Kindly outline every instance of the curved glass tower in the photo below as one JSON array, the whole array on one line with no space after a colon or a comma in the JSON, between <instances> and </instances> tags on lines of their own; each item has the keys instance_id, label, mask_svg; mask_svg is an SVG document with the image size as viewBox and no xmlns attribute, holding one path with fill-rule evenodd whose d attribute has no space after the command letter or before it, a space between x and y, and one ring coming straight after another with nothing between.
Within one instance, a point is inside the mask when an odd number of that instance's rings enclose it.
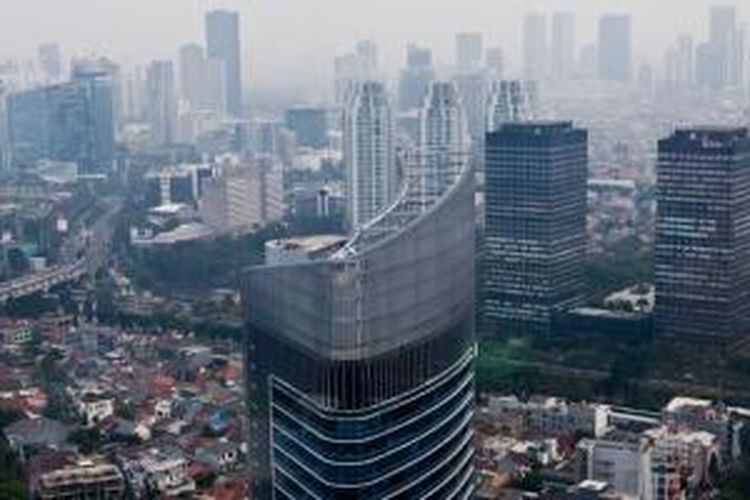
<instances>
[{"instance_id":1,"label":"curved glass tower","mask_svg":"<svg viewBox=\"0 0 750 500\"><path fill-rule=\"evenodd\" d=\"M243 297L248 321L247 384L250 421L250 470L253 494L261 498L467 498L473 493L474 337L474 180L466 155L436 153L427 158L412 158L404 188L391 207L328 253L309 261L252 268L244 277ZM423 197L421 175L437 161L450 178L439 197Z\"/></svg>"}]
</instances>

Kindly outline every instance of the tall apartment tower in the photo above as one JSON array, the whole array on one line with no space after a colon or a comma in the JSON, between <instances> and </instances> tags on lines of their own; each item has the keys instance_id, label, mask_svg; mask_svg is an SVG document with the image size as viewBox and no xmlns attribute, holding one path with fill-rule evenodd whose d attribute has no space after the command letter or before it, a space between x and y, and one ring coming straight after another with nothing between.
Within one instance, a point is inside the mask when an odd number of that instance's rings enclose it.
<instances>
[{"instance_id":1,"label":"tall apartment tower","mask_svg":"<svg viewBox=\"0 0 750 500\"><path fill-rule=\"evenodd\" d=\"M463 73L476 71L480 69L482 63L483 51L483 38L481 33L460 33L456 35L456 68L459 73Z\"/></svg>"},{"instance_id":2,"label":"tall apartment tower","mask_svg":"<svg viewBox=\"0 0 750 500\"><path fill-rule=\"evenodd\" d=\"M239 13L223 10L216 10L207 13L205 18L206 28L206 39L207 55L209 59L223 61L226 104L225 108L231 116L243 116L242 84L241 51L239 20Z\"/></svg>"},{"instance_id":3,"label":"tall apartment tower","mask_svg":"<svg viewBox=\"0 0 750 500\"><path fill-rule=\"evenodd\" d=\"M493 81L487 104L486 119L486 132L494 132L500 129L504 124L534 120L537 113L537 82L524 82L516 80Z\"/></svg>"},{"instance_id":4,"label":"tall apartment tower","mask_svg":"<svg viewBox=\"0 0 750 500\"><path fill-rule=\"evenodd\" d=\"M444 190L445 185L452 177L451 166L455 161L456 156L464 155L469 150L470 144L465 114L456 86L451 82L436 81L431 83L420 112L420 122L419 149L420 165L424 170L421 177L423 181L423 192L426 198L432 198Z\"/></svg>"},{"instance_id":5,"label":"tall apartment tower","mask_svg":"<svg viewBox=\"0 0 750 500\"><path fill-rule=\"evenodd\" d=\"M356 85L344 112L343 123L343 152L347 175L348 217L351 229L356 229L370 221L387 207L394 198L398 184L397 180L392 111L384 86L381 82L367 81Z\"/></svg>"},{"instance_id":6,"label":"tall apartment tower","mask_svg":"<svg viewBox=\"0 0 750 500\"><path fill-rule=\"evenodd\" d=\"M548 50L547 19L545 15L541 14L530 14L524 17L523 24L523 53L524 75L526 79L535 80L540 80L547 76L548 68Z\"/></svg>"},{"instance_id":7,"label":"tall apartment tower","mask_svg":"<svg viewBox=\"0 0 750 500\"><path fill-rule=\"evenodd\" d=\"M728 339L746 331L750 317L750 139L746 128L694 128L678 130L658 143L656 240L655 245L656 324L658 333L668 336L687 336L720 339Z\"/></svg>"},{"instance_id":8,"label":"tall apartment tower","mask_svg":"<svg viewBox=\"0 0 750 500\"><path fill-rule=\"evenodd\" d=\"M469 161L457 163L454 178L432 205L419 204L421 181L414 176L383 216L347 241L322 237L286 244L295 253L291 262L249 269L244 277L243 300L248 325L246 351L249 427L249 472L253 498L267 499L324 498L470 498L474 490L474 379L472 360L475 355L474 324L474 183Z\"/></svg>"},{"instance_id":9,"label":"tall apartment tower","mask_svg":"<svg viewBox=\"0 0 750 500\"><path fill-rule=\"evenodd\" d=\"M599 20L598 51L598 71L600 80L605 80L625 83L631 81L632 69L631 24L631 18L626 15L605 15Z\"/></svg>"},{"instance_id":10,"label":"tall apartment tower","mask_svg":"<svg viewBox=\"0 0 750 500\"><path fill-rule=\"evenodd\" d=\"M148 116L151 129L151 136L154 143L159 145L172 144L177 138L177 101L174 70L173 62L165 61L153 61L147 71Z\"/></svg>"},{"instance_id":11,"label":"tall apartment tower","mask_svg":"<svg viewBox=\"0 0 750 500\"><path fill-rule=\"evenodd\" d=\"M486 140L486 251L485 314L490 323L497 325L500 333L521 333L548 334L556 313L583 305L585 297L583 270L586 249L587 177L587 131L573 127L570 122L527 122L503 125L498 131L489 133Z\"/></svg>"},{"instance_id":12,"label":"tall apartment tower","mask_svg":"<svg viewBox=\"0 0 750 500\"><path fill-rule=\"evenodd\" d=\"M565 80L570 78L573 72L575 64L575 52L576 48L575 33L575 14L572 12L555 12L552 17L551 28L551 70L552 76L559 80Z\"/></svg>"}]
</instances>

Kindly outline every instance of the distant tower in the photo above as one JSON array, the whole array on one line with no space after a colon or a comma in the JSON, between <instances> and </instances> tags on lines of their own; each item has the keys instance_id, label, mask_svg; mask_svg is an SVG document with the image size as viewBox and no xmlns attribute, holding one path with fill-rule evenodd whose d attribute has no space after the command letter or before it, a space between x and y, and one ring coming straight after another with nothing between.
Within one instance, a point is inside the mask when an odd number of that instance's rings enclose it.
<instances>
[{"instance_id":1,"label":"distant tower","mask_svg":"<svg viewBox=\"0 0 750 500\"><path fill-rule=\"evenodd\" d=\"M224 67L226 108L230 115L238 117L243 115L241 52L240 44L239 15L235 12L217 10L206 13L206 45L208 58L222 61Z\"/></svg>"},{"instance_id":2,"label":"distant tower","mask_svg":"<svg viewBox=\"0 0 750 500\"><path fill-rule=\"evenodd\" d=\"M526 79L535 80L540 80L546 77L548 69L547 58L548 60L548 48L547 19L545 15L541 14L531 14L524 17L523 28L523 51L524 75Z\"/></svg>"},{"instance_id":3,"label":"distant tower","mask_svg":"<svg viewBox=\"0 0 750 500\"><path fill-rule=\"evenodd\" d=\"M433 65L432 53L429 49L421 47L415 44L409 44L407 50L407 56L406 67L401 70L399 84L399 108L402 112L417 108L421 105L422 101L430 83L435 77L435 71Z\"/></svg>"},{"instance_id":4,"label":"distant tower","mask_svg":"<svg viewBox=\"0 0 750 500\"><path fill-rule=\"evenodd\" d=\"M631 18L626 15L605 15L599 20L598 67L599 79L624 83L631 81L632 65L631 30Z\"/></svg>"},{"instance_id":5,"label":"distant tower","mask_svg":"<svg viewBox=\"0 0 750 500\"><path fill-rule=\"evenodd\" d=\"M586 252L587 176L587 132L566 122L525 122L504 125L498 131L489 133L486 139L486 221L485 312L487 319L498 326L501 333L524 333L549 334L555 315L586 303L583 269Z\"/></svg>"},{"instance_id":6,"label":"distant tower","mask_svg":"<svg viewBox=\"0 0 750 500\"><path fill-rule=\"evenodd\" d=\"M46 79L51 82L56 82L60 80L63 74L62 59L59 45L56 43L47 43L38 47L38 56L40 67Z\"/></svg>"},{"instance_id":7,"label":"distant tower","mask_svg":"<svg viewBox=\"0 0 750 500\"><path fill-rule=\"evenodd\" d=\"M523 82L515 80L504 80L493 82L489 97L487 108L487 132L494 132L500 129L502 125L510 123L533 120L536 116L537 87L535 82Z\"/></svg>"},{"instance_id":8,"label":"distant tower","mask_svg":"<svg viewBox=\"0 0 750 500\"><path fill-rule=\"evenodd\" d=\"M147 70L148 108L149 120L151 127L152 139L154 143L160 145L171 144L176 140L177 130L177 104L173 63L169 61L153 61Z\"/></svg>"},{"instance_id":9,"label":"distant tower","mask_svg":"<svg viewBox=\"0 0 750 500\"><path fill-rule=\"evenodd\" d=\"M454 164L456 156L468 151L470 143L467 131L465 113L457 90L453 82L432 82L430 86L420 113L420 128L419 153L424 160L420 166L424 168L430 167L421 177L424 182L423 187L423 193L427 199L432 199L443 191L444 186L452 179L453 172L446 171L449 165Z\"/></svg>"},{"instance_id":10,"label":"distant tower","mask_svg":"<svg viewBox=\"0 0 750 500\"><path fill-rule=\"evenodd\" d=\"M334 61L334 98L337 105L343 107L350 100L355 89L361 82L379 80L379 60L377 47L373 41L363 40L356 44L355 51L336 57Z\"/></svg>"},{"instance_id":11,"label":"distant tower","mask_svg":"<svg viewBox=\"0 0 750 500\"><path fill-rule=\"evenodd\" d=\"M181 100L186 102L192 110L200 108L203 98L206 60L203 47L197 44L187 44L179 48L180 94Z\"/></svg>"},{"instance_id":12,"label":"distant tower","mask_svg":"<svg viewBox=\"0 0 750 500\"><path fill-rule=\"evenodd\" d=\"M655 250L655 274L656 296L655 316L657 331L662 335L680 337L699 337L726 340L747 332L750 321L750 139L747 128L713 128L680 129L659 142L657 173L657 208Z\"/></svg>"},{"instance_id":13,"label":"distant tower","mask_svg":"<svg viewBox=\"0 0 750 500\"><path fill-rule=\"evenodd\" d=\"M483 52L483 39L481 33L460 33L456 35L456 68L459 73L471 72L476 71L481 67Z\"/></svg>"},{"instance_id":14,"label":"distant tower","mask_svg":"<svg viewBox=\"0 0 750 500\"><path fill-rule=\"evenodd\" d=\"M575 64L575 14L571 12L555 12L552 17L551 52L551 67L552 75L559 80L565 80L570 78Z\"/></svg>"},{"instance_id":15,"label":"distant tower","mask_svg":"<svg viewBox=\"0 0 750 500\"><path fill-rule=\"evenodd\" d=\"M717 73L714 77L718 87L731 86L736 86L742 83L744 67L744 39L742 31L738 28L736 8L730 6L715 6L711 9L709 42L711 53L715 60L715 65L712 70Z\"/></svg>"},{"instance_id":16,"label":"distant tower","mask_svg":"<svg viewBox=\"0 0 750 500\"><path fill-rule=\"evenodd\" d=\"M346 166L350 225L354 230L368 222L385 209L393 199L397 186L392 112L383 83L367 81L357 85L345 110L343 121L343 145L344 161Z\"/></svg>"}]
</instances>

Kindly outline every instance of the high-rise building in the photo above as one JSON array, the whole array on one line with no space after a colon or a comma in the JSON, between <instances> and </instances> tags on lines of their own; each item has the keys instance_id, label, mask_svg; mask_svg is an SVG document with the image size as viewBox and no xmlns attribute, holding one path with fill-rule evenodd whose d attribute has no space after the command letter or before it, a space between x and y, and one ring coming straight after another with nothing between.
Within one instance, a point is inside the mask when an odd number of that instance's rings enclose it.
<instances>
[{"instance_id":1,"label":"high-rise building","mask_svg":"<svg viewBox=\"0 0 750 500\"><path fill-rule=\"evenodd\" d=\"M532 333L547 334L556 315L570 308L581 306L585 300L583 273L586 249L587 179L587 131L573 127L570 122L526 122L505 125L495 132L488 133L486 141L486 208L485 317L503 333Z\"/></svg>"},{"instance_id":2,"label":"high-rise building","mask_svg":"<svg viewBox=\"0 0 750 500\"><path fill-rule=\"evenodd\" d=\"M489 96L486 113L486 132L497 132L504 124L535 120L537 112L536 108L537 102L537 87L536 82L524 82L516 80L493 81Z\"/></svg>"},{"instance_id":3,"label":"high-rise building","mask_svg":"<svg viewBox=\"0 0 750 500\"><path fill-rule=\"evenodd\" d=\"M683 337L687 336L723 339L746 333L750 318L750 139L746 128L693 128L679 130L659 142L657 174L657 209L655 251L656 319L657 331L663 335Z\"/></svg>"},{"instance_id":4,"label":"high-rise building","mask_svg":"<svg viewBox=\"0 0 750 500\"><path fill-rule=\"evenodd\" d=\"M188 104L191 109L199 108L203 100L203 83L205 76L205 63L206 59L203 47L197 44L192 43L181 46L179 50L180 90L180 98Z\"/></svg>"},{"instance_id":5,"label":"high-rise building","mask_svg":"<svg viewBox=\"0 0 750 500\"><path fill-rule=\"evenodd\" d=\"M575 66L575 52L576 48L575 33L575 14L571 12L557 12L552 15L551 30L551 73L556 79L563 80L570 78Z\"/></svg>"},{"instance_id":6,"label":"high-rise building","mask_svg":"<svg viewBox=\"0 0 750 500\"><path fill-rule=\"evenodd\" d=\"M153 61L147 71L148 107L149 122L151 127L151 134L153 142L160 145L171 144L177 140L177 103L173 63L169 61Z\"/></svg>"},{"instance_id":7,"label":"high-rise building","mask_svg":"<svg viewBox=\"0 0 750 500\"><path fill-rule=\"evenodd\" d=\"M490 47L486 50L485 59L485 65L491 79L496 80L501 80L505 72L505 57L502 48L498 47Z\"/></svg>"},{"instance_id":8,"label":"high-rise building","mask_svg":"<svg viewBox=\"0 0 750 500\"><path fill-rule=\"evenodd\" d=\"M693 84L695 77L695 51L692 37L688 35L680 35L676 42L666 53L665 60L666 85L672 89L683 89L689 87Z\"/></svg>"},{"instance_id":9,"label":"high-rise building","mask_svg":"<svg viewBox=\"0 0 750 500\"><path fill-rule=\"evenodd\" d=\"M335 103L340 106L345 106L360 83L367 81L378 80L379 68L379 61L377 47L372 41L363 40L356 43L355 51L335 58L334 63L334 83Z\"/></svg>"},{"instance_id":10,"label":"high-rise building","mask_svg":"<svg viewBox=\"0 0 750 500\"><path fill-rule=\"evenodd\" d=\"M714 80L720 87L741 85L744 75L744 60L745 56L744 45L744 34L738 27L736 9L731 6L715 6L711 8L710 19L709 43L712 54L715 59L713 70L717 72L714 76Z\"/></svg>"},{"instance_id":11,"label":"high-rise building","mask_svg":"<svg viewBox=\"0 0 750 500\"><path fill-rule=\"evenodd\" d=\"M62 58L59 45L56 43L46 43L38 47L38 57L40 68L45 78L49 82L56 82L60 80L63 75Z\"/></svg>"},{"instance_id":12,"label":"high-rise building","mask_svg":"<svg viewBox=\"0 0 750 500\"><path fill-rule=\"evenodd\" d=\"M465 160L455 165L453 180L431 205L418 204L422 182L415 177L383 216L348 240L322 236L286 242L279 254L288 263L252 268L244 277L242 296L248 325L246 354L249 425L249 475L253 498L470 498L475 486L473 429L474 389L472 359L475 355L474 324L474 174Z\"/></svg>"},{"instance_id":13,"label":"high-rise building","mask_svg":"<svg viewBox=\"0 0 750 500\"><path fill-rule=\"evenodd\" d=\"M239 21L239 13L222 10L216 10L206 13L206 39L207 55L209 59L217 60L223 62L225 90L224 94L226 101L225 108L229 114L236 117L243 115L243 95L241 56L241 48Z\"/></svg>"},{"instance_id":14,"label":"high-rise building","mask_svg":"<svg viewBox=\"0 0 750 500\"><path fill-rule=\"evenodd\" d=\"M631 18L627 15L605 15L600 18L599 23L598 48L598 71L599 79L618 82L627 82L631 81L632 67L631 26Z\"/></svg>"},{"instance_id":15,"label":"high-rise building","mask_svg":"<svg viewBox=\"0 0 750 500\"><path fill-rule=\"evenodd\" d=\"M9 134L8 99L9 90L4 82L0 79L0 173L7 172L11 167L11 146Z\"/></svg>"},{"instance_id":16,"label":"high-rise building","mask_svg":"<svg viewBox=\"0 0 750 500\"><path fill-rule=\"evenodd\" d=\"M484 126L486 100L488 83L486 73L482 70L469 73L457 74L454 79L457 86L462 103L466 113L468 131L473 140L481 140L485 131Z\"/></svg>"},{"instance_id":17,"label":"high-rise building","mask_svg":"<svg viewBox=\"0 0 750 500\"><path fill-rule=\"evenodd\" d=\"M480 69L482 64L483 50L483 38L481 33L460 33L456 35L456 68L459 73L470 72L474 72Z\"/></svg>"},{"instance_id":18,"label":"high-rise building","mask_svg":"<svg viewBox=\"0 0 750 500\"><path fill-rule=\"evenodd\" d=\"M73 81L11 94L8 100L8 137L13 165L23 168L32 167L42 159L76 163L80 173L101 173L111 170L114 160L115 130L111 75L89 66L77 66Z\"/></svg>"},{"instance_id":19,"label":"high-rise building","mask_svg":"<svg viewBox=\"0 0 750 500\"><path fill-rule=\"evenodd\" d=\"M280 221L284 217L283 183L282 168L269 157L246 158L239 161L235 157L220 159L218 175L203 182L200 210L201 218L218 232L240 232L249 231L267 224Z\"/></svg>"},{"instance_id":20,"label":"high-rise building","mask_svg":"<svg viewBox=\"0 0 750 500\"><path fill-rule=\"evenodd\" d=\"M423 106L420 112L420 128L419 149L423 164L419 166L425 170L420 177L424 181L423 194L429 199L442 192L451 175L449 166L453 164L455 155L465 155L469 149L470 143L468 135L464 110L457 90L453 82L445 82L435 81L430 84L428 92L425 97Z\"/></svg>"},{"instance_id":21,"label":"high-rise building","mask_svg":"<svg viewBox=\"0 0 750 500\"><path fill-rule=\"evenodd\" d=\"M524 75L526 79L533 80L542 80L547 76L548 68L548 50L547 19L545 15L541 14L530 14L524 17L523 24L523 53Z\"/></svg>"},{"instance_id":22,"label":"high-rise building","mask_svg":"<svg viewBox=\"0 0 750 500\"><path fill-rule=\"evenodd\" d=\"M435 77L435 71L433 65L432 51L427 48L421 47L415 44L409 44L407 48L407 59L405 68L401 70L399 84L399 110L406 111L418 108L421 104L427 91L429 84Z\"/></svg>"},{"instance_id":23,"label":"high-rise building","mask_svg":"<svg viewBox=\"0 0 750 500\"><path fill-rule=\"evenodd\" d=\"M329 143L328 138L328 109L317 107L296 107L286 111L285 116L286 127L296 134L297 145L299 146L317 149L322 149L328 147Z\"/></svg>"},{"instance_id":24,"label":"high-rise building","mask_svg":"<svg viewBox=\"0 0 750 500\"><path fill-rule=\"evenodd\" d=\"M357 85L344 112L343 123L343 156L347 174L348 217L351 228L355 229L370 221L390 204L395 196L398 183L397 179L392 110L383 84L375 81L367 81Z\"/></svg>"}]
</instances>

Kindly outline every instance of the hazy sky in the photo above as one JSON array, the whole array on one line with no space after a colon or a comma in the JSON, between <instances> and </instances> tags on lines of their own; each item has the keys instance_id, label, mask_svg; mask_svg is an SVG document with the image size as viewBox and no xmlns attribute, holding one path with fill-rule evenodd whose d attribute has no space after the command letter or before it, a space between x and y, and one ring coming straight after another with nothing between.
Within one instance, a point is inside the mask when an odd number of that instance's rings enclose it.
<instances>
[{"instance_id":1,"label":"hazy sky","mask_svg":"<svg viewBox=\"0 0 750 500\"><path fill-rule=\"evenodd\" d=\"M563 9L577 11L578 45L594 40L597 17L602 13L628 11L633 14L635 54L660 62L662 50L681 32L690 32L699 37L706 37L709 6L719 3L737 5L741 2L702 0L0 0L0 59L12 57L32 57L38 44L47 41L59 41L66 57L77 54L98 53L132 64L156 58L172 58L181 43L203 40L202 14L212 7L228 7L242 12L245 71L254 85L268 86L268 82L289 81L298 87L321 88L328 83L333 55L349 50L356 39L371 38L379 44L383 63L390 70L402 62L405 42L412 40L421 42L434 48L439 62L446 65L452 61L454 34L459 31L482 31L487 45L501 45L510 56L514 67L519 68L521 16L529 11Z\"/></svg>"}]
</instances>

